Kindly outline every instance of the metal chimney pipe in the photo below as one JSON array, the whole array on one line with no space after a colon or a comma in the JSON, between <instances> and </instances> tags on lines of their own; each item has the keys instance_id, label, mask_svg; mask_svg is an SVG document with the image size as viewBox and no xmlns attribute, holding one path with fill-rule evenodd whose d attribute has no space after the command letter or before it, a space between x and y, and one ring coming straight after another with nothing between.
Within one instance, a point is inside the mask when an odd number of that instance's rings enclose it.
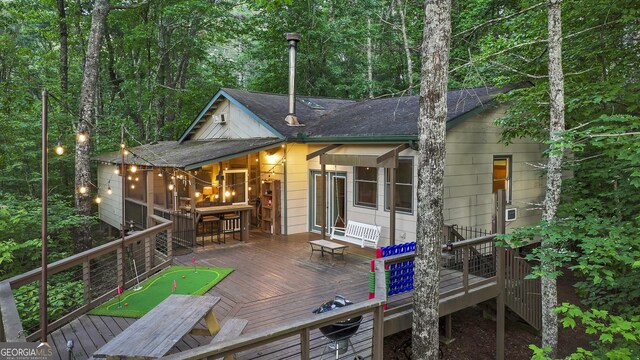
<instances>
[{"instance_id":1,"label":"metal chimney pipe","mask_svg":"<svg viewBox=\"0 0 640 360\"><path fill-rule=\"evenodd\" d=\"M296 62L296 58L297 44L301 38L299 33L286 33L286 39L289 45L289 75L288 98L288 114L285 120L289 126L302 126L297 119L295 108L295 84Z\"/></svg>"}]
</instances>

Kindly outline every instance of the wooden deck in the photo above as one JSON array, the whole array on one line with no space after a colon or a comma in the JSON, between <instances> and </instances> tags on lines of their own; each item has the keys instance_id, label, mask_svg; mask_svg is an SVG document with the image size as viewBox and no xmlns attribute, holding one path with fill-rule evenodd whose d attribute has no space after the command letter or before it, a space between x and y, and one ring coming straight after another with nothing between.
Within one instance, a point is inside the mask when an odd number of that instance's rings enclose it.
<instances>
[{"instance_id":1,"label":"wooden deck","mask_svg":"<svg viewBox=\"0 0 640 360\"><path fill-rule=\"evenodd\" d=\"M199 246L195 254L198 266L229 267L236 270L209 291L208 295L221 297L221 301L214 307L214 312L223 325L228 318L241 318L249 321L244 334L266 329L310 316L311 312L325 301L333 299L334 295L342 294L355 303L368 299L368 275L371 259L375 257L375 250L361 248L351 245L345 251L344 261L338 257L335 266L330 265L330 256L321 257L317 253L310 258L309 240L320 239L316 234L303 234L288 236L271 236L252 230L248 243L227 239L227 244L207 244L204 249ZM67 340L73 340L75 344L73 351L75 359L89 359L95 351L133 323L137 319L104 316L84 315L49 335L55 359L68 359L69 355L66 346ZM288 355L297 359L298 346L295 339L283 339L278 347L281 351L276 354L268 355L274 348L265 348L251 354L238 354L239 359L255 357L261 355L265 358L282 358ZM210 337L188 335L170 351L177 352L207 344L211 341ZM355 349L371 347L366 338L372 323L366 316L359 332L360 340ZM319 353L327 342L319 333L312 335L312 346ZM174 264L191 266L192 253L175 257Z\"/></svg>"}]
</instances>

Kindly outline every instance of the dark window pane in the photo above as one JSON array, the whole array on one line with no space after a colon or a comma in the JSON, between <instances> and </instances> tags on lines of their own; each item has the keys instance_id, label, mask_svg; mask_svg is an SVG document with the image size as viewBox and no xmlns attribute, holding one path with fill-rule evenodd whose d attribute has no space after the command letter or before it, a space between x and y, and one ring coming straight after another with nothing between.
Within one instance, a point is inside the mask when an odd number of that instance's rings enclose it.
<instances>
[{"instance_id":1,"label":"dark window pane","mask_svg":"<svg viewBox=\"0 0 640 360\"><path fill-rule=\"evenodd\" d=\"M356 205L369 206L375 207L377 204L377 183L369 182L356 182Z\"/></svg>"},{"instance_id":2,"label":"dark window pane","mask_svg":"<svg viewBox=\"0 0 640 360\"><path fill-rule=\"evenodd\" d=\"M412 159L399 159L398 167L396 170L395 203L397 211L406 212L412 212L413 192L413 163ZM390 195L389 190L390 171L389 168L386 172L386 184L385 209L390 209L389 200Z\"/></svg>"},{"instance_id":3,"label":"dark window pane","mask_svg":"<svg viewBox=\"0 0 640 360\"><path fill-rule=\"evenodd\" d=\"M360 180L377 181L377 168L365 167L356 167L356 174L355 176L356 180Z\"/></svg>"},{"instance_id":4,"label":"dark window pane","mask_svg":"<svg viewBox=\"0 0 640 360\"><path fill-rule=\"evenodd\" d=\"M373 167L356 167L354 173L354 181L355 205L377 208L377 175L378 169Z\"/></svg>"}]
</instances>

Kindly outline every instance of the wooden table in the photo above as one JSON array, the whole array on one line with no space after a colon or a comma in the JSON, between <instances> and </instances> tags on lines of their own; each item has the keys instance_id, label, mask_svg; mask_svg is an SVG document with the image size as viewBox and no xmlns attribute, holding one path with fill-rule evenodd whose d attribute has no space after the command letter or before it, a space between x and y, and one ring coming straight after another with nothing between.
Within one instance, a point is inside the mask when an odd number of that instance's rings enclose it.
<instances>
[{"instance_id":1,"label":"wooden table","mask_svg":"<svg viewBox=\"0 0 640 360\"><path fill-rule=\"evenodd\" d=\"M195 208L196 216L196 223L199 222L202 216L211 215L217 215L227 213L236 212L240 212L240 217L241 241L247 241L249 238L249 222L251 210L254 208L252 205L238 204L239 205L229 205L215 206ZM184 207L185 211L190 211L190 207Z\"/></svg>"},{"instance_id":2,"label":"wooden table","mask_svg":"<svg viewBox=\"0 0 640 360\"><path fill-rule=\"evenodd\" d=\"M336 250L341 250L340 254L344 257L344 251L348 246L325 240L310 240L309 243L311 247L311 252L310 259L314 251L321 251L321 256L324 257L324 251L331 252L331 265L334 265L334 254Z\"/></svg>"},{"instance_id":3,"label":"wooden table","mask_svg":"<svg viewBox=\"0 0 640 360\"><path fill-rule=\"evenodd\" d=\"M162 357L174 347L187 333L192 332L202 336L203 332L214 336L221 329L211 309L221 300L218 296L170 295L167 299L136 321L113 339L96 351L93 356L110 359L119 359L142 358L149 359ZM207 329L193 329L202 318L206 319Z\"/></svg>"}]
</instances>

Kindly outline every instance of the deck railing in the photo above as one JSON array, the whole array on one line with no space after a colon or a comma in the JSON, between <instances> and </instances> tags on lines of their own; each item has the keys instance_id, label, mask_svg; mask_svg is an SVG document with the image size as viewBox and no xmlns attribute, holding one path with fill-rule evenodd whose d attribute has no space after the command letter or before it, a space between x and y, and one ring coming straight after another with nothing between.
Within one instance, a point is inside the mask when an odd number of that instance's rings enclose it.
<instances>
[{"instance_id":1,"label":"deck railing","mask_svg":"<svg viewBox=\"0 0 640 360\"><path fill-rule=\"evenodd\" d=\"M190 360L220 357L235 354L242 358L243 351L253 359L265 358L272 359L286 358L307 360L322 355L329 340L319 333L319 328L360 316L364 317L357 333L351 337L356 354L349 347L346 354L340 354L345 358L354 358L355 355L376 360L382 360L384 330L384 302L380 299L373 299L317 315L312 315L308 318L284 325L253 333L242 335L234 339L202 346L167 356L162 359L173 360Z\"/></svg>"},{"instance_id":2,"label":"deck railing","mask_svg":"<svg viewBox=\"0 0 640 360\"><path fill-rule=\"evenodd\" d=\"M48 265L49 283L48 299L50 318L55 320L47 326L51 332L114 296L117 285L125 281L125 289L136 283L136 272L140 281L171 264L173 252L172 239L172 222L158 216L150 216L155 225L145 230L132 233L123 240L119 239L55 262ZM27 302L33 299L37 302L41 269L39 268L0 282L0 341L32 341L37 339L39 320L30 315L39 313L39 304ZM54 288L50 285L53 281L57 284ZM19 314L22 308L22 318Z\"/></svg>"},{"instance_id":3,"label":"deck railing","mask_svg":"<svg viewBox=\"0 0 640 360\"><path fill-rule=\"evenodd\" d=\"M449 314L469 305L468 301L480 302L497 296L497 260L495 248L495 234L451 243L442 247L440 275L440 316ZM387 299L388 293L385 281L385 272L391 265L412 262L415 258L415 252L408 252L403 254L381 258L375 260L375 296ZM412 305L411 298L406 294L395 297L389 297L388 314L410 310ZM474 293L471 301L467 295Z\"/></svg>"},{"instance_id":4,"label":"deck railing","mask_svg":"<svg viewBox=\"0 0 640 360\"><path fill-rule=\"evenodd\" d=\"M468 239L476 238L484 236L491 235L493 232L489 230L467 226L463 226L455 224L445 224L443 228L443 237L445 245L448 241L452 243Z\"/></svg>"}]
</instances>

